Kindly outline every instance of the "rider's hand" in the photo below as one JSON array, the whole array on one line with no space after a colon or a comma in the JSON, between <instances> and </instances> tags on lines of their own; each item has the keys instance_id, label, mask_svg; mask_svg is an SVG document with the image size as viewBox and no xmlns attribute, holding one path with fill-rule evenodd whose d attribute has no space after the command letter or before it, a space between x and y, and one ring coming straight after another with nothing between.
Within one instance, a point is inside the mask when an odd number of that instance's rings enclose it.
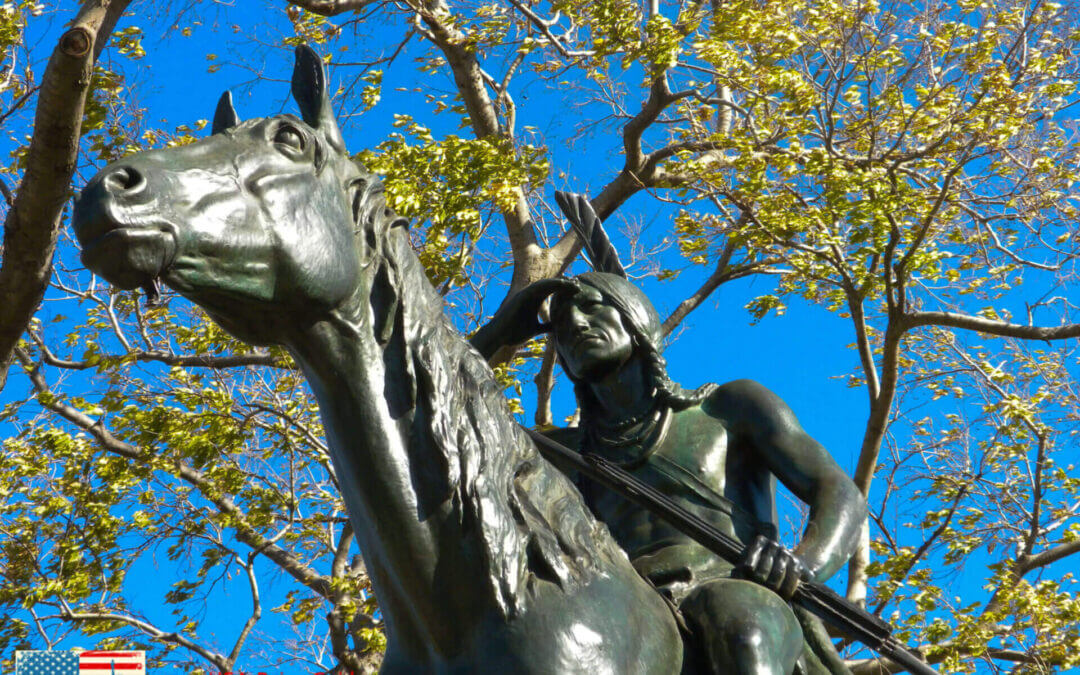
<instances>
[{"instance_id":1,"label":"rider's hand","mask_svg":"<svg viewBox=\"0 0 1080 675\"><path fill-rule=\"evenodd\" d=\"M794 554L778 543L759 534L747 549L739 568L747 578L765 586L787 600L791 599L801 582L811 580L811 573L804 563Z\"/></svg>"},{"instance_id":2,"label":"rider's hand","mask_svg":"<svg viewBox=\"0 0 1080 675\"><path fill-rule=\"evenodd\" d=\"M470 340L473 345L485 358L489 358L501 347L507 345L518 345L537 335L550 330L550 323L540 321L538 315L542 304L550 295L576 289L576 285L570 280L563 278L549 278L531 284L508 299L487 324L480 328Z\"/></svg>"}]
</instances>

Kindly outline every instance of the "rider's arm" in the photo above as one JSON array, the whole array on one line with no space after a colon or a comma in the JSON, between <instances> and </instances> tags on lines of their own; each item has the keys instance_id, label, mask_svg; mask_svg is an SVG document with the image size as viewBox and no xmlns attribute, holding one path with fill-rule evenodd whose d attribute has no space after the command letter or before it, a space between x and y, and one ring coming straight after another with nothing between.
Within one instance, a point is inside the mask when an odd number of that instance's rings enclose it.
<instances>
[{"instance_id":1,"label":"rider's arm","mask_svg":"<svg viewBox=\"0 0 1080 675\"><path fill-rule=\"evenodd\" d=\"M518 345L541 333L548 331L551 326L540 322L537 315L544 300L554 293L572 291L577 288L572 281L564 278L548 278L531 284L519 292L508 297L492 318L470 338L470 343L486 360L490 360L500 348Z\"/></svg>"},{"instance_id":2,"label":"rider's arm","mask_svg":"<svg viewBox=\"0 0 1080 675\"><path fill-rule=\"evenodd\" d=\"M809 569L812 578L820 581L828 578L840 568L854 552L858 539L858 533L867 513L865 501L852 481L825 449L805 432L788 406L778 397L760 384L747 380L740 380L721 387L712 397L723 411L733 432L749 441L774 475L810 508L809 522L801 540L793 551Z\"/></svg>"}]
</instances>

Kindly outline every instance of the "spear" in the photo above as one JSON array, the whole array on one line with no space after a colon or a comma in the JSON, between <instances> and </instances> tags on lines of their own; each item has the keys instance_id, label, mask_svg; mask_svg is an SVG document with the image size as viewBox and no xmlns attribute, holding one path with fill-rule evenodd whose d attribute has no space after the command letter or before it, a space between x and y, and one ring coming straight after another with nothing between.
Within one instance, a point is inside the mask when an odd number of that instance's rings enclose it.
<instances>
[{"instance_id":1,"label":"spear","mask_svg":"<svg viewBox=\"0 0 1080 675\"><path fill-rule=\"evenodd\" d=\"M520 426L536 443L542 455L557 465L569 466L661 517L674 527L733 565L740 565L746 553L741 542L686 509L670 498L599 455L589 452L578 453L532 429ZM799 584L791 600L847 635L863 643L916 675L937 675L936 671L891 635L892 626L818 582L804 581Z\"/></svg>"}]
</instances>

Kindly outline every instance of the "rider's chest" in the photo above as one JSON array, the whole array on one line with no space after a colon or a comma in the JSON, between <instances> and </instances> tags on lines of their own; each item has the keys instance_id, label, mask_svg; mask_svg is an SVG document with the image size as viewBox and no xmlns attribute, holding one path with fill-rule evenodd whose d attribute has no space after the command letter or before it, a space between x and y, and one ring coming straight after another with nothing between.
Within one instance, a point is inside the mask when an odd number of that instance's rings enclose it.
<instances>
[{"instance_id":1,"label":"rider's chest","mask_svg":"<svg viewBox=\"0 0 1080 675\"><path fill-rule=\"evenodd\" d=\"M701 411L700 407L694 407L676 414L672 422L670 429L656 449L650 463L654 468L662 473L664 469L690 474L713 490L722 493L724 489L730 450L729 435L725 427L717 420Z\"/></svg>"},{"instance_id":2,"label":"rider's chest","mask_svg":"<svg viewBox=\"0 0 1080 675\"><path fill-rule=\"evenodd\" d=\"M675 413L662 439L652 447L636 449L632 454L634 461L620 463L638 478L678 501L702 501L694 495L705 495L709 500L724 493L729 446L729 434L722 424L696 407ZM641 509L615 494L599 490L590 500L603 514L609 525L615 519L630 517L631 513Z\"/></svg>"}]
</instances>

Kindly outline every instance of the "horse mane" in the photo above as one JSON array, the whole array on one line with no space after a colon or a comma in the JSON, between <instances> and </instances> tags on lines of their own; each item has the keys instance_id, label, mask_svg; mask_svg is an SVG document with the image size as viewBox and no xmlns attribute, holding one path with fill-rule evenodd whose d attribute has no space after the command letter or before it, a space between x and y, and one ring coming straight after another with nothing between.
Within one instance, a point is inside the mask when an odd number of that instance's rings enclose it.
<instances>
[{"instance_id":1,"label":"horse mane","mask_svg":"<svg viewBox=\"0 0 1080 675\"><path fill-rule=\"evenodd\" d=\"M409 240L405 220L387 206L381 180L361 167L354 199L357 245L366 264L378 265L370 295L373 336L381 348L386 385L384 393L393 417L405 423L416 495L429 497L417 504L421 521L450 505L452 515L484 564L491 597L507 616L518 614L542 582L551 582L569 593L610 557L623 555L610 538L597 533L603 526L592 517L576 489L566 477L540 457L531 440L518 428L488 365L449 321L443 310L443 300L429 283Z\"/></svg>"}]
</instances>

